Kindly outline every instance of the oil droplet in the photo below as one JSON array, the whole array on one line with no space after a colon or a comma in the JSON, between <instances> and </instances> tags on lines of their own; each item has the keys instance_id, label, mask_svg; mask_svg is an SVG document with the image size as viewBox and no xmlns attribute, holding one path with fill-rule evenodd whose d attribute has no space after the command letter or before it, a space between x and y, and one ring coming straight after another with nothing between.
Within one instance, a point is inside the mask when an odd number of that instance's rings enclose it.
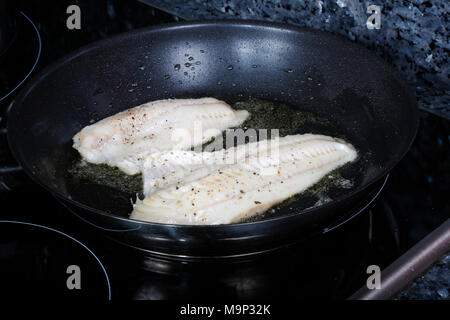
<instances>
[{"instance_id":1,"label":"oil droplet","mask_svg":"<svg viewBox=\"0 0 450 320\"><path fill-rule=\"evenodd\" d=\"M222 83L223 82L219 81L218 80L217 85L222 85Z\"/></svg>"},{"instance_id":2,"label":"oil droplet","mask_svg":"<svg viewBox=\"0 0 450 320\"><path fill-rule=\"evenodd\" d=\"M204 53L205 52L202 48L200 51L200 53Z\"/></svg>"},{"instance_id":3,"label":"oil droplet","mask_svg":"<svg viewBox=\"0 0 450 320\"><path fill-rule=\"evenodd\" d=\"M184 56L187 57L190 55L187 53L186 52Z\"/></svg>"},{"instance_id":4,"label":"oil droplet","mask_svg":"<svg viewBox=\"0 0 450 320\"><path fill-rule=\"evenodd\" d=\"M231 84L233 85L231 86L236 87L236 84L234 83Z\"/></svg>"},{"instance_id":5,"label":"oil droplet","mask_svg":"<svg viewBox=\"0 0 450 320\"><path fill-rule=\"evenodd\" d=\"M184 63L185 67L190 67L192 65L189 63L185 63L185 65Z\"/></svg>"},{"instance_id":6,"label":"oil droplet","mask_svg":"<svg viewBox=\"0 0 450 320\"><path fill-rule=\"evenodd\" d=\"M191 70L195 70L195 67L191 67Z\"/></svg>"},{"instance_id":7,"label":"oil droplet","mask_svg":"<svg viewBox=\"0 0 450 320\"><path fill-rule=\"evenodd\" d=\"M200 65L202 63L200 61L196 61L195 63L196 65Z\"/></svg>"},{"instance_id":8,"label":"oil droplet","mask_svg":"<svg viewBox=\"0 0 450 320\"><path fill-rule=\"evenodd\" d=\"M252 68L257 68L258 66L254 64L253 66L252 64Z\"/></svg>"},{"instance_id":9,"label":"oil droplet","mask_svg":"<svg viewBox=\"0 0 450 320\"><path fill-rule=\"evenodd\" d=\"M190 61L194 60L195 59L191 56L187 59Z\"/></svg>"},{"instance_id":10,"label":"oil droplet","mask_svg":"<svg viewBox=\"0 0 450 320\"><path fill-rule=\"evenodd\" d=\"M134 92L134 89L130 88L132 89L128 89L129 94L130 93Z\"/></svg>"},{"instance_id":11,"label":"oil droplet","mask_svg":"<svg viewBox=\"0 0 450 320\"><path fill-rule=\"evenodd\" d=\"M231 65L227 66L227 69L231 71L232 69L233 71L233 67L234 66Z\"/></svg>"},{"instance_id":12,"label":"oil droplet","mask_svg":"<svg viewBox=\"0 0 450 320\"><path fill-rule=\"evenodd\" d=\"M145 70L145 66L141 66L138 68L142 71Z\"/></svg>"},{"instance_id":13,"label":"oil droplet","mask_svg":"<svg viewBox=\"0 0 450 320\"><path fill-rule=\"evenodd\" d=\"M293 69L287 68L285 69L283 69L281 70L287 73L292 73L293 71Z\"/></svg>"},{"instance_id":14,"label":"oil droplet","mask_svg":"<svg viewBox=\"0 0 450 320\"><path fill-rule=\"evenodd\" d=\"M180 64L175 64L174 67L175 71L179 71L181 67Z\"/></svg>"},{"instance_id":15,"label":"oil droplet","mask_svg":"<svg viewBox=\"0 0 450 320\"><path fill-rule=\"evenodd\" d=\"M307 78L310 82L312 79L312 77L308 76Z\"/></svg>"},{"instance_id":16,"label":"oil droplet","mask_svg":"<svg viewBox=\"0 0 450 320\"><path fill-rule=\"evenodd\" d=\"M188 72L185 71L184 74L186 77L188 74Z\"/></svg>"}]
</instances>

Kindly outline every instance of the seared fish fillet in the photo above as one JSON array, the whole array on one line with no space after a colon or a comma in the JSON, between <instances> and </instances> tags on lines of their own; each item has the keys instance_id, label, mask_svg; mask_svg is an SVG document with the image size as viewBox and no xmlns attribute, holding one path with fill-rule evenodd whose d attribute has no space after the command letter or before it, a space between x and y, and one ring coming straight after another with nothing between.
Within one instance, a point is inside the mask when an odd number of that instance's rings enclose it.
<instances>
[{"instance_id":1,"label":"seared fish fillet","mask_svg":"<svg viewBox=\"0 0 450 320\"><path fill-rule=\"evenodd\" d=\"M87 162L99 164L103 163L117 167L128 174L135 174L140 172L144 159L153 153L166 150L185 150L197 145L201 145L219 134L227 128L238 126L244 122L249 114L246 110L235 111L225 102L212 98L201 98L199 99L174 99L154 101L123 111L84 128L73 137L73 146Z\"/></svg>"},{"instance_id":2,"label":"seared fish fillet","mask_svg":"<svg viewBox=\"0 0 450 320\"><path fill-rule=\"evenodd\" d=\"M213 169L210 173L192 181L181 184L170 184L167 188L151 193L142 200L137 200L131 215L132 219L171 224L224 224L238 222L247 217L263 212L280 202L292 196L305 190L317 182L331 171L356 158L357 154L353 146L341 140L319 135L299 135L280 138L278 147L270 147L271 151L262 156L257 154L249 155L245 161Z\"/></svg>"},{"instance_id":3,"label":"seared fish fillet","mask_svg":"<svg viewBox=\"0 0 450 320\"><path fill-rule=\"evenodd\" d=\"M329 137L309 134L289 136L275 140L266 140L244 144L238 146L234 148L224 149L214 152L203 152L185 151L177 150L155 153L147 157L144 162L142 171L143 175L144 189L144 195L146 196L160 189L168 187L172 185L181 185L187 182L193 181L211 174L214 171L238 163L250 165L255 165L254 162L262 159L262 157L267 157L271 149L296 142L305 141L321 138L322 139L333 139Z\"/></svg>"}]
</instances>

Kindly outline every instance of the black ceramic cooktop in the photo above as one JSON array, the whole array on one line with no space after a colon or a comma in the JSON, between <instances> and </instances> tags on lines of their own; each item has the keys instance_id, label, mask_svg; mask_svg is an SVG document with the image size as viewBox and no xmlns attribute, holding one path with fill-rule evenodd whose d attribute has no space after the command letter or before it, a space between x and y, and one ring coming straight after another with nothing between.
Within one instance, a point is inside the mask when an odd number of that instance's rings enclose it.
<instances>
[{"instance_id":1,"label":"black ceramic cooktop","mask_svg":"<svg viewBox=\"0 0 450 320\"><path fill-rule=\"evenodd\" d=\"M449 218L450 209L448 199L450 141L448 120L422 111L419 131L411 150L386 179L379 184L379 194L370 206L348 222L326 233L254 259L220 262L173 261L150 256L116 243L100 235L96 228L60 203L50 194L29 180L20 170L9 153L6 138L6 130L2 130L0 141L1 190L0 195L0 283L11 296L25 296L82 297L109 299L214 299L277 298L302 299L306 298L345 299L366 283L368 266L375 265L383 269ZM134 1L64 1L16 2L9 14L17 28L8 50L0 59L0 112L3 128L8 105L19 89L22 81L58 58L85 44L121 32L145 26L177 21L176 17ZM427 287L428 299L448 298L448 269L442 268L440 280ZM82 30L68 30L66 26L66 8L74 2L80 6L83 16ZM417 297L417 292L403 291L400 298Z\"/></svg>"}]
</instances>

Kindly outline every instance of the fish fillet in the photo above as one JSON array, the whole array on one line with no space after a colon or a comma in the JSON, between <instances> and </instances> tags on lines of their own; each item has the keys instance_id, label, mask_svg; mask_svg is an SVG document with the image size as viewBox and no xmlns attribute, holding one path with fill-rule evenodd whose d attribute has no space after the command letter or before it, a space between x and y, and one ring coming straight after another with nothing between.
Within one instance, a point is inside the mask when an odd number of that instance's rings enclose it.
<instances>
[{"instance_id":1,"label":"fish fillet","mask_svg":"<svg viewBox=\"0 0 450 320\"><path fill-rule=\"evenodd\" d=\"M168 150L185 150L204 143L210 140L227 128L240 126L250 114L244 110L235 111L225 102L212 98L201 98L199 99L171 99L154 101L123 111L84 128L73 137L73 146L87 162L98 164L102 163L117 167L128 174L135 174L140 172L144 159L153 153Z\"/></svg>"},{"instance_id":2,"label":"fish fillet","mask_svg":"<svg viewBox=\"0 0 450 320\"><path fill-rule=\"evenodd\" d=\"M251 154L243 161L217 168L206 174L200 174L198 179L180 184L169 184L167 188L161 189L150 194L142 200L138 199L134 205L134 209L130 217L137 220L173 224L224 224L238 222L243 219L265 211L280 202L304 190L313 185L331 171L355 159L357 154L353 146L339 139L320 135L298 135L280 138L276 150L270 146L270 151L262 154Z\"/></svg>"},{"instance_id":3,"label":"fish fillet","mask_svg":"<svg viewBox=\"0 0 450 320\"><path fill-rule=\"evenodd\" d=\"M183 151L177 150L155 153L145 159L142 170L144 186L144 195L146 196L160 189L168 187L172 185L180 185L187 182L193 181L208 175L214 171L236 163L243 163L248 165L249 163L267 156L271 148L278 147L296 142L306 141L320 138L325 140L329 139L333 141L331 137L308 134L289 136L276 140L266 140L244 144L238 146L234 148L224 149L214 152L205 152Z\"/></svg>"}]
</instances>

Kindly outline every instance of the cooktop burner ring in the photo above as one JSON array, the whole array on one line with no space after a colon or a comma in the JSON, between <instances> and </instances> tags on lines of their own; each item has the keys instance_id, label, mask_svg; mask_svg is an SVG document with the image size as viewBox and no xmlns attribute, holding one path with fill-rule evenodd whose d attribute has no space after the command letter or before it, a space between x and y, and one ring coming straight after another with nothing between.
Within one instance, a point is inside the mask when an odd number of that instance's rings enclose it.
<instances>
[{"instance_id":1,"label":"cooktop burner ring","mask_svg":"<svg viewBox=\"0 0 450 320\"><path fill-rule=\"evenodd\" d=\"M381 186L371 200L355 213L350 216L342 221L338 223L333 226L324 228L321 233L324 234L331 231L352 220L365 210L376 200L383 190L389 178L389 173L388 173L385 178Z\"/></svg>"},{"instance_id":2,"label":"cooktop burner ring","mask_svg":"<svg viewBox=\"0 0 450 320\"><path fill-rule=\"evenodd\" d=\"M22 80L12 89L2 97L0 98L0 102L1 102L7 98L12 94L28 79L35 69L40 59L42 50L42 41L40 33L36 25L25 13L21 11L20 13L25 19L33 28L37 36L38 44L38 52L34 62L31 68Z\"/></svg>"},{"instance_id":3,"label":"cooktop burner ring","mask_svg":"<svg viewBox=\"0 0 450 320\"><path fill-rule=\"evenodd\" d=\"M8 220L0 220L0 224L10 224L26 226L36 228L43 230L50 231L57 234L62 236L71 240L80 246L88 252L98 263L105 276L108 292L108 300L111 300L111 286L109 277L107 272L103 264L94 252L90 249L83 243L79 240L73 237L68 234L54 228L43 225L33 223L24 221Z\"/></svg>"}]
</instances>

